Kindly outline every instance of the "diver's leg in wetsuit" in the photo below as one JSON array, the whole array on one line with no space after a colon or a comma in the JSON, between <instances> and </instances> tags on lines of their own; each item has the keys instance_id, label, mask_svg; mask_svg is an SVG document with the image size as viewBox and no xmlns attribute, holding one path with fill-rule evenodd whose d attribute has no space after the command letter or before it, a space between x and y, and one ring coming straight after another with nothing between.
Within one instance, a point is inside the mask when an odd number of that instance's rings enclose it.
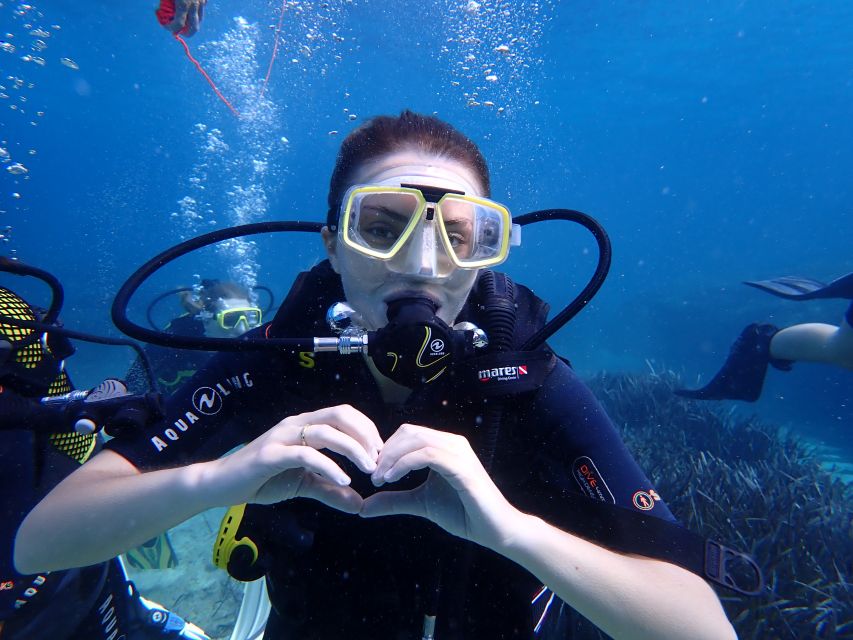
<instances>
[{"instance_id":1,"label":"diver's leg in wetsuit","mask_svg":"<svg viewBox=\"0 0 853 640\"><path fill-rule=\"evenodd\" d=\"M732 399L750 401L756 401L761 393L768 365L772 365L781 370L790 370L792 362L773 358L770 352L771 339L779 332L777 327L767 324L751 324L745 328L732 346L728 357L722 368L706 386L698 390L678 389L674 393L688 398L709 400Z\"/></svg>"},{"instance_id":2,"label":"diver's leg in wetsuit","mask_svg":"<svg viewBox=\"0 0 853 640\"><path fill-rule=\"evenodd\" d=\"M840 327L815 323L795 325L781 330L770 324L752 324L745 328L730 350L729 356L721 369L705 387L695 390L679 389L674 392L687 398L716 400L727 399L754 401L760 396L768 365L784 371L790 370L793 361L820 362L853 369L853 301L847 311ZM813 279L791 276L761 281L747 281L746 284L777 296L792 300L833 299L839 298L853 300L853 272L827 284Z\"/></svg>"}]
</instances>

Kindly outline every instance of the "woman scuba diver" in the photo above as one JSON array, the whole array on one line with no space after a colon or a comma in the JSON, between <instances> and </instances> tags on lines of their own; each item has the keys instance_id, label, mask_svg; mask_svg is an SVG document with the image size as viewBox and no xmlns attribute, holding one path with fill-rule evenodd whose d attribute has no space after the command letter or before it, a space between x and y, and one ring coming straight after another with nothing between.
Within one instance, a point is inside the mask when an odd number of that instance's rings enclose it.
<instances>
[{"instance_id":1,"label":"woman scuba diver","mask_svg":"<svg viewBox=\"0 0 853 640\"><path fill-rule=\"evenodd\" d=\"M331 180L328 219L322 236L328 259L300 275L274 319L240 340L246 350L217 354L167 401L165 420L145 433L115 442L55 488L29 515L19 531L14 562L25 573L90 564L115 555L210 507L242 505L223 526L220 561L231 571L266 574L273 610L267 629L268 637L357 638L529 638L558 625L572 608L613 638L735 638L735 634L713 590L698 574L667 560L679 525L622 442L604 410L567 364L542 343L526 346L543 326L548 307L529 290L490 270L506 259L513 234L509 211L492 199L486 162L473 142L441 120L405 111L398 117L376 117L343 141ZM367 347L365 356L344 357L321 350L259 350L256 343L327 333L325 311L342 300L349 306L331 317L349 348ZM490 353L475 325L506 350ZM502 406L500 430L492 414L495 406Z\"/></svg>"}]
</instances>

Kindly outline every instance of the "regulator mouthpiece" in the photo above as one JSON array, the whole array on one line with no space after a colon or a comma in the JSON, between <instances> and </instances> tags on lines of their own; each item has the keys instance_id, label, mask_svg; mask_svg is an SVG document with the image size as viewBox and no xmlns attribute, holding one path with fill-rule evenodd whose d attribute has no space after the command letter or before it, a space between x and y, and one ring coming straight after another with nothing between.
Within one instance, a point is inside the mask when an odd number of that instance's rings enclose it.
<instances>
[{"instance_id":1,"label":"regulator mouthpiece","mask_svg":"<svg viewBox=\"0 0 853 640\"><path fill-rule=\"evenodd\" d=\"M456 362L472 354L474 349L474 330L454 330L436 315L437 303L426 297L417 296L409 298L399 299L388 303L388 324L371 336L368 352L380 373L406 387L417 388L433 382L443 375Z\"/></svg>"},{"instance_id":2,"label":"regulator mouthpiece","mask_svg":"<svg viewBox=\"0 0 853 640\"><path fill-rule=\"evenodd\" d=\"M437 304L431 299L424 296L416 296L418 297L402 298L389 302L387 306L387 317L390 323L396 322L401 323L408 323L429 322L436 319Z\"/></svg>"}]
</instances>

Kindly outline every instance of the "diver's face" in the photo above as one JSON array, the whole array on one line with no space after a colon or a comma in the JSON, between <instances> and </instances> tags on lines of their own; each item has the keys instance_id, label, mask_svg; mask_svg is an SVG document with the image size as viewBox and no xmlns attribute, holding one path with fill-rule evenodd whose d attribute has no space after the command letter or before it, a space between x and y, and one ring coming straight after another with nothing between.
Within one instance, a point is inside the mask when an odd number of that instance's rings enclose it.
<instances>
[{"instance_id":1,"label":"diver's face","mask_svg":"<svg viewBox=\"0 0 853 640\"><path fill-rule=\"evenodd\" d=\"M335 233L324 228L323 238L333 268L341 277L347 301L361 317L366 329L375 330L387 324L387 302L404 297L425 296L433 300L437 306L437 316L448 324L452 324L462 308L477 277L477 270L456 268L446 271L422 274L401 272L388 262L359 253L339 241ZM443 189L462 191L468 195L484 196L483 188L476 173L458 161L438 157L415 150L404 150L385 155L360 167L353 176L352 185L378 185L399 187L403 184L415 184Z\"/></svg>"},{"instance_id":2,"label":"diver's face","mask_svg":"<svg viewBox=\"0 0 853 640\"><path fill-rule=\"evenodd\" d=\"M224 319L225 328L221 326L217 316L221 312L231 310L246 310L255 307L247 298L220 298L216 300L212 312L213 316L203 320L205 337L228 338L237 337L259 324L259 319L252 312L238 311Z\"/></svg>"}]
</instances>

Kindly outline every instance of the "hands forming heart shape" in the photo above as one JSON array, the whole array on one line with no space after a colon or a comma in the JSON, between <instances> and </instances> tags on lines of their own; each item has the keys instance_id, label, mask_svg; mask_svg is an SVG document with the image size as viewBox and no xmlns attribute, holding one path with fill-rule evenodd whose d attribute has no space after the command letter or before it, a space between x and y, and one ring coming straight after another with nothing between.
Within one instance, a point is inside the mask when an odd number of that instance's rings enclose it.
<instances>
[{"instance_id":1,"label":"hands forming heart shape","mask_svg":"<svg viewBox=\"0 0 853 640\"><path fill-rule=\"evenodd\" d=\"M269 504L298 497L312 498L336 509L367 518L403 514L427 518L452 534L495 549L507 544L511 537L512 521L520 514L508 502L493 482L465 437L412 424L404 424L384 443L373 421L350 406L342 405L288 417L238 451L213 463L217 502L230 505L245 502ZM411 471L429 469L427 480L415 489L400 491L381 491L365 499L349 486L352 479L330 458L320 451L325 449L343 455L369 476L376 487L396 482Z\"/></svg>"}]
</instances>

